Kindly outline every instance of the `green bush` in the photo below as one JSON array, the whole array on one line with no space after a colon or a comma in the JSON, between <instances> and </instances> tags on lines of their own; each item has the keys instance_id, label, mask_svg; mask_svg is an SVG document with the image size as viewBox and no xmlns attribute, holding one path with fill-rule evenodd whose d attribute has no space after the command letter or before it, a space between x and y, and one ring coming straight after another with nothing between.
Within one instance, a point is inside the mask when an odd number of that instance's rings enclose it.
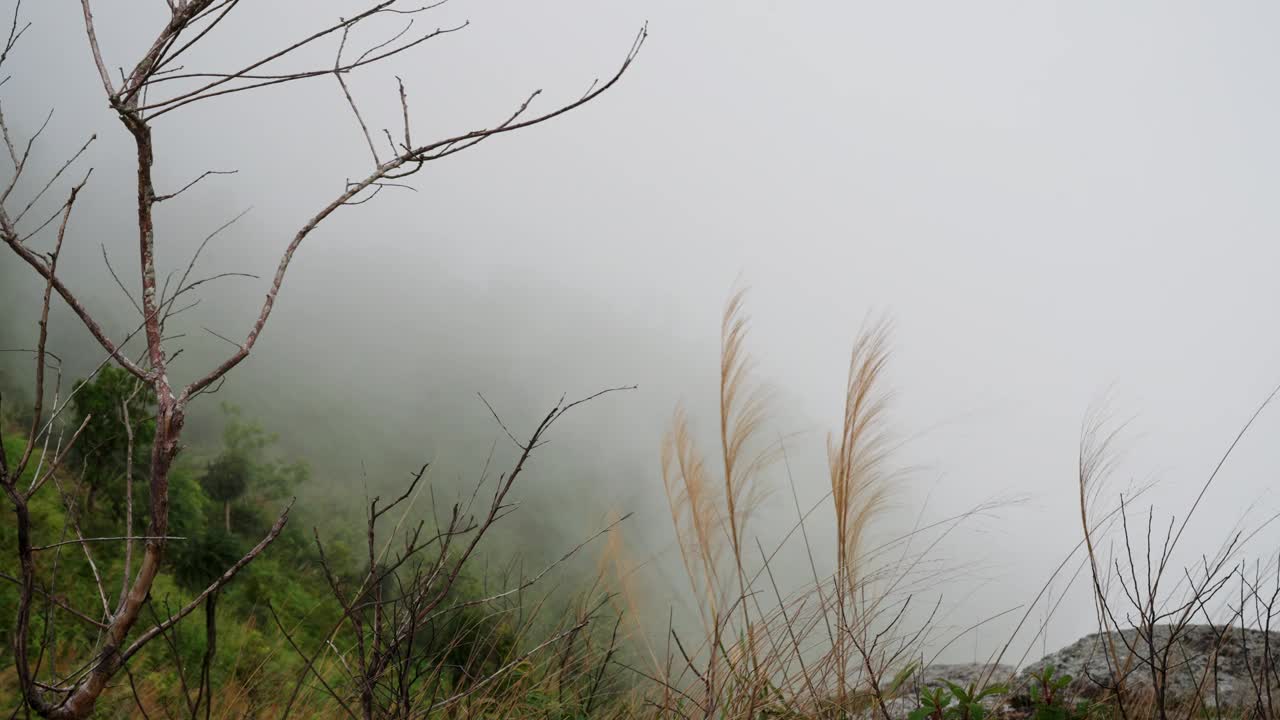
<instances>
[{"instance_id":1,"label":"green bush","mask_svg":"<svg viewBox=\"0 0 1280 720\"><path fill-rule=\"evenodd\" d=\"M133 463L137 476L146 477L145 469L155 435L154 392L123 369L108 365L103 367L92 379L76 381L71 397L71 425L76 428L87 421L74 448L77 457L84 469L84 482L88 489L86 504L90 513L95 509L97 496L104 494L110 498L113 516L123 517L123 492L120 486L129 456L130 434L124 423L126 403L128 409L129 427L132 431Z\"/></svg>"},{"instance_id":2,"label":"green bush","mask_svg":"<svg viewBox=\"0 0 1280 720\"><path fill-rule=\"evenodd\" d=\"M1028 688L1033 707L1032 720L1084 720L1095 716L1098 708L1087 701L1080 701L1073 705L1068 705L1063 698L1063 691L1068 688L1074 677L1068 674L1055 674L1055 668L1051 663L1032 676L1032 683Z\"/></svg>"},{"instance_id":3,"label":"green bush","mask_svg":"<svg viewBox=\"0 0 1280 720\"><path fill-rule=\"evenodd\" d=\"M998 684L979 689L975 683L965 687L944 680L946 687L926 690L921 694L920 701L921 706L909 714L909 720L982 720L986 715L986 707L982 704L985 699L1007 693L1007 688Z\"/></svg>"}]
</instances>

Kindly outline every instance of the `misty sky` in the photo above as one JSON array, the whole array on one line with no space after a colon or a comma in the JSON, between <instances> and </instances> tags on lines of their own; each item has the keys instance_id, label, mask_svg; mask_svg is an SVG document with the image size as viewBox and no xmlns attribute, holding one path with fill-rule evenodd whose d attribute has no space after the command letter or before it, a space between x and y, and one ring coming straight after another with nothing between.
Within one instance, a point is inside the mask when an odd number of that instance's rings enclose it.
<instances>
[{"instance_id":1,"label":"misty sky","mask_svg":"<svg viewBox=\"0 0 1280 720\"><path fill-rule=\"evenodd\" d=\"M672 546L658 468L658 443L675 403L685 399L701 426L713 423L720 309L736 283L750 285L751 348L776 396L769 433L788 435L802 501L823 496L825 434L838 423L849 345L869 312L894 317L894 427L904 442L899 462L914 469L881 533L895 535L928 498L930 515L946 515L995 496L1026 498L960 533L940 551L984 563L957 623L1028 600L1080 534L1074 480L1080 427L1090 406L1104 399L1116 418L1130 421L1119 484L1156 479L1158 508L1179 516L1252 410L1280 379L1280 338L1272 331L1280 260L1280 140L1280 49L1274 41L1280 9L1268 3L911 3L454 0L420 23L471 26L349 79L370 125L398 130L395 74L404 78L421 140L494 124L539 87L541 108L573 99L614 70L645 20L652 36L624 81L597 101L561 119L426 167L413 186L342 211L303 245L261 343L225 393L280 431L288 448L320 461L316 476L337 488L365 469L394 474L435 459L447 477L474 475L497 431L475 392L483 392L515 427L530 427L556 398L634 382L638 391L602 400L566 422L529 485L521 533L559 549L597 526L608 509L634 510L637 555L668 557ZM370 166L367 150L335 81L329 77L192 106L156 121L157 177L162 193L209 169L236 169L161 207L160 262L182 266L198 239L240 211L253 209L210 247L207 271L238 270L269 276L284 245L303 221ZM108 110L84 41L78 3L44 0L23 7L32 23L4 91L6 117L23 137L55 106L40 163L53 168L93 131L100 134L87 159L95 168L64 263L121 332L133 310L105 275L99 242L126 268L132 251L132 143ZM226 71L362 7L358 1L244 2L187 67ZM1277 416L1265 416L1222 474L1187 543L1196 553L1215 549L1250 502L1261 520L1276 511ZM200 328L242 336L267 282L236 279L213 289L187 320L190 350L174 373L194 376L229 349ZM133 64L168 11L162 2L98 3L99 31L109 66ZM0 301L26 308L38 286L5 254ZM1065 607L1048 643L1061 645L1091 627L1092 606ZM795 521L789 491L776 493L758 527L771 537ZM331 45L297 65L332 63ZM1255 555L1273 554L1275 534L1261 537Z\"/></svg>"}]
</instances>

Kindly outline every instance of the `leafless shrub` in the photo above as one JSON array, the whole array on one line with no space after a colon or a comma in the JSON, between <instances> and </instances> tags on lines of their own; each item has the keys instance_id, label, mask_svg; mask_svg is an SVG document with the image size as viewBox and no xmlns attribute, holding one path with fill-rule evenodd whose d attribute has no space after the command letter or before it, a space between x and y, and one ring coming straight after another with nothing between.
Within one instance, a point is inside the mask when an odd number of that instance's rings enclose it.
<instances>
[{"instance_id":1,"label":"leafless shrub","mask_svg":"<svg viewBox=\"0 0 1280 720\"><path fill-rule=\"evenodd\" d=\"M1122 718L1169 718L1201 713L1207 707L1220 713L1240 704L1240 695L1222 696L1219 656L1225 649L1244 648L1253 695L1252 708L1231 710L1256 717L1274 717L1271 697L1278 686L1270 635L1276 595L1265 592L1261 567L1250 577L1240 556L1246 544L1261 528L1248 533L1235 529L1215 552L1203 555L1193 567L1177 568L1174 554L1187 526L1243 438L1280 389L1267 396L1231 442L1180 521L1172 516L1157 525L1155 506L1135 514L1131 499L1121 495L1116 508L1095 521L1096 507L1113 464L1119 428L1108 428L1104 416L1095 412L1087 423L1081 437L1078 480L1081 518L1099 624L1105 671L1079 680L1101 691ZM1110 527L1120 532L1108 555L1098 543ZM1193 633L1201 635L1206 627L1213 641L1193 648ZM1233 578L1239 583L1238 602L1233 606L1227 597ZM1260 632L1262 648L1249 638Z\"/></svg>"},{"instance_id":2,"label":"leafless shrub","mask_svg":"<svg viewBox=\"0 0 1280 720\"><path fill-rule=\"evenodd\" d=\"M421 490L426 466L416 473L402 494L387 504L374 497L366 513L366 571L354 587L342 580L327 560L318 530L315 540L334 601L340 606L340 619L325 633L322 645L309 651L299 647L272 608L277 627L305 664L282 715L291 714L307 680L312 680L349 716L369 719L421 717L456 705L502 681L514 668L559 648L558 679L562 694L575 664L570 661L577 641L608 600L607 596L590 607L581 608L567 624L527 647L513 646L513 654L497 657L497 666L477 677L459 671L483 666L475 655L493 649L485 640L463 648L469 632L448 632L458 614L473 607L502 615L504 601L521 596L587 543L579 544L536 575L520 578L499 592L476 598L459 598L453 590L463 570L490 529L517 507L508 496L550 427L569 410L604 393L571 403L560 402L546 415L527 441L516 443L520 453L511 470L497 477L491 499L481 508L474 507L481 489L479 485L466 503L454 503L445 519L430 530L424 521L403 528ZM327 654L337 661L328 664L342 668L340 684L317 669L317 661ZM378 523L394 511L399 515L393 533L380 538ZM607 657L590 686L592 694L599 688ZM592 538L607 533L624 520L624 515ZM464 656L459 664L452 659L461 649ZM443 647L428 640L442 635ZM605 655L612 655L612 642Z\"/></svg>"}]
</instances>

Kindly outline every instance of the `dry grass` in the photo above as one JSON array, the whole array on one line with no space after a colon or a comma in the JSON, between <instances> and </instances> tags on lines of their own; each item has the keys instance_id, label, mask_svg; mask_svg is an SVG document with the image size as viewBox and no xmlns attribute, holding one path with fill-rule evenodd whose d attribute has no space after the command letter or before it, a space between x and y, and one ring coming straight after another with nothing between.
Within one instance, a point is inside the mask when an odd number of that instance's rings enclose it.
<instances>
[{"instance_id":1,"label":"dry grass","mask_svg":"<svg viewBox=\"0 0 1280 720\"><path fill-rule=\"evenodd\" d=\"M763 446L759 439L767 414L766 395L753 377L753 363L745 347L748 325L741 291L732 295L722 317L719 373L721 478L713 478L697 447L686 410L677 408L662 447L663 478L681 556L702 623L703 635L692 645L670 630L674 646L664 681L668 705L661 710L675 717L692 705L700 715L748 719L766 711L818 717L869 709L882 700L894 668L904 665L916 640L898 633L900 617L885 612L889 598L877 587L885 572L866 566L874 554L865 549L869 529L884 510L893 479L886 419L889 395L884 388L890 328L883 320L864 329L853 345L839 429L828 438L828 459L835 528L835 569L823 578L814 563L813 585L785 596L774 580L769 557L759 546L760 563L749 561L746 529L766 492L761 473L777 457L780 446ZM803 531L811 563L815 553Z\"/></svg>"},{"instance_id":2,"label":"dry grass","mask_svg":"<svg viewBox=\"0 0 1280 720\"><path fill-rule=\"evenodd\" d=\"M744 291L733 294L722 316L719 376L719 434L722 464L720 481L713 480L693 438L686 411L678 407L662 447L663 478L682 559L694 596L699 598L698 609L704 632L701 651L705 657L705 668L699 674L706 699L718 697L721 685L758 673L754 627L747 598L745 531L761 499L758 476L774 455L767 448L759 450L758 433L765 417L766 399L762 388L754 382L752 361L744 346L747 334L747 319L742 310ZM735 627L741 642L733 641Z\"/></svg>"},{"instance_id":3,"label":"dry grass","mask_svg":"<svg viewBox=\"0 0 1280 720\"><path fill-rule=\"evenodd\" d=\"M882 391L882 378L888 359L888 324L881 322L862 334L855 343L851 358L845 398L845 408L838 443L834 437L828 439L828 454L832 495L836 518L837 548L837 573L846 592L855 593L859 584L858 563L869 525L884 508L889 488L887 480L891 470L886 467L890 446L884 425L888 395Z\"/></svg>"}]
</instances>

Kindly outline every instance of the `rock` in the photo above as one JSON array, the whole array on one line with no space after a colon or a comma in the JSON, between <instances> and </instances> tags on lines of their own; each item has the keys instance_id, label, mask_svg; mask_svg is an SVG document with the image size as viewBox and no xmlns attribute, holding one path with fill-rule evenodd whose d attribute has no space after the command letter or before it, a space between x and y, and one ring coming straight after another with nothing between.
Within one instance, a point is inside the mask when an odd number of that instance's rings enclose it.
<instances>
[{"instance_id":1,"label":"rock","mask_svg":"<svg viewBox=\"0 0 1280 720\"><path fill-rule=\"evenodd\" d=\"M1255 708L1259 684L1269 679L1275 702L1274 709L1280 709L1280 633L1196 625L1186 626L1170 644L1171 626L1157 626L1153 634L1157 659L1169 648L1166 696L1167 707L1185 709L1189 707ZM985 679L987 684L1011 684L1011 693L983 700L989 717L1006 719L1028 717L1032 708L1028 689L1045 667L1052 664L1055 676L1071 675L1073 679L1063 698L1067 703L1106 696L1115 685L1106 655L1103 634L1091 634L1017 672L1012 666L975 663L931 665L916 673L886 704L891 720L903 720L917 705L921 690L943 686L946 680L966 688ZM1124 682L1130 696L1139 701L1152 696L1152 679L1147 659L1152 653L1135 630L1130 629L1114 635L1121 662L1130 664ZM867 720L882 720L882 714L876 709L864 713Z\"/></svg>"},{"instance_id":2,"label":"rock","mask_svg":"<svg viewBox=\"0 0 1280 720\"><path fill-rule=\"evenodd\" d=\"M1232 707L1253 706L1256 697L1255 684L1269 681L1274 690L1280 680L1276 672L1280 664L1280 633L1196 625L1186 626L1170 645L1172 626L1162 625L1154 629L1153 640L1157 665L1168 647L1168 670L1166 684L1166 701L1172 705L1180 705L1198 698L1205 707ZM1079 697L1089 699L1101 696L1116 684L1108 660L1103 634L1095 632L1027 667L1019 676L1020 695L1024 695L1032 677L1050 664L1057 675L1068 674L1074 678L1069 689ZM1153 686L1150 665L1151 649L1134 629L1112 634L1122 668L1128 665L1128 673L1118 672L1129 691L1151 696Z\"/></svg>"},{"instance_id":3,"label":"rock","mask_svg":"<svg viewBox=\"0 0 1280 720\"><path fill-rule=\"evenodd\" d=\"M979 663L964 663L960 664L934 664L923 669L912 682L908 682L914 689L942 687L945 680L967 688L972 684L982 682L986 685L1005 683L1016 672L1014 667L1002 664L990 665Z\"/></svg>"}]
</instances>

